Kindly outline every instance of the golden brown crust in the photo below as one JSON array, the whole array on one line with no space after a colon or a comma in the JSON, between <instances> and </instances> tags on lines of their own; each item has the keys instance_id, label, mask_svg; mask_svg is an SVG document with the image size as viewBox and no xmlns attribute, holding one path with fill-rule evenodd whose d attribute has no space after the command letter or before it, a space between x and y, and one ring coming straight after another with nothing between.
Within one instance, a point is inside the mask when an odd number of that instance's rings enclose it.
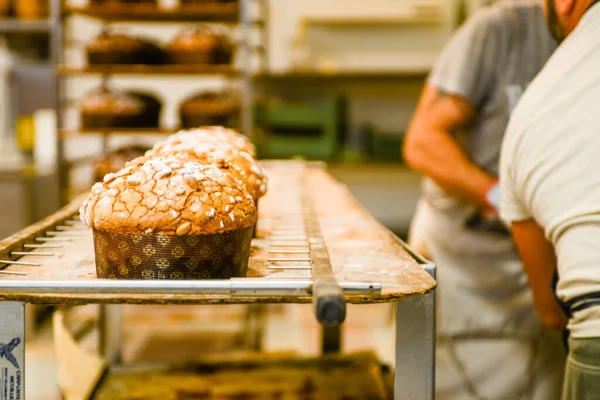
<instances>
[{"instance_id":1,"label":"golden brown crust","mask_svg":"<svg viewBox=\"0 0 600 400\"><path fill-rule=\"evenodd\" d=\"M144 110L144 105L141 99L129 94L101 89L103 90L96 90L87 94L81 101L81 111L86 114L109 114L107 113L126 115L135 115L140 113Z\"/></svg>"},{"instance_id":2,"label":"golden brown crust","mask_svg":"<svg viewBox=\"0 0 600 400\"><path fill-rule=\"evenodd\" d=\"M167 46L170 51L187 51L191 52L196 51L205 51L214 49L218 47L230 46L230 40L222 30L206 25L198 25L198 26L187 28L178 34Z\"/></svg>"},{"instance_id":3,"label":"golden brown crust","mask_svg":"<svg viewBox=\"0 0 600 400\"><path fill-rule=\"evenodd\" d=\"M220 233L252 227L257 219L256 207L244 184L232 175L212 165L204 165L193 162L184 162L171 158L155 158L147 159L143 157L134 160L116 174L108 174L103 181L94 185L89 196L80 209L80 213L83 223L95 229L130 234L196 235Z\"/></svg>"},{"instance_id":4,"label":"golden brown crust","mask_svg":"<svg viewBox=\"0 0 600 400\"><path fill-rule=\"evenodd\" d=\"M149 148L142 146L132 145L130 146L126 146L112 152L100 158L94 162L94 180L98 181L102 180L104 176L110 173L115 173L125 167L126 163L144 154Z\"/></svg>"},{"instance_id":5,"label":"golden brown crust","mask_svg":"<svg viewBox=\"0 0 600 400\"><path fill-rule=\"evenodd\" d=\"M224 143L202 142L195 143L181 142L167 142L155 147L154 149L146 153L146 156L152 157L159 156L176 158L183 161L194 161L204 164L210 164L229 171L245 183L247 189L253 198L257 199L265 195L267 190L267 176L265 171L260 164L247 153L239 150L230 144Z\"/></svg>"},{"instance_id":6,"label":"golden brown crust","mask_svg":"<svg viewBox=\"0 0 600 400\"><path fill-rule=\"evenodd\" d=\"M122 34L112 34L107 32L103 32L91 42L87 43L86 48L87 51L127 51L132 52L142 50L147 43L139 39L130 37Z\"/></svg>"},{"instance_id":7,"label":"golden brown crust","mask_svg":"<svg viewBox=\"0 0 600 400\"><path fill-rule=\"evenodd\" d=\"M210 92L205 92L194 96L184 101L180 107L180 112L184 114L195 115L201 114L202 115L227 114L233 112L240 107L234 98L225 94Z\"/></svg>"},{"instance_id":8,"label":"golden brown crust","mask_svg":"<svg viewBox=\"0 0 600 400\"><path fill-rule=\"evenodd\" d=\"M158 151L163 146L167 144L177 144L182 143L193 144L210 142L225 145L229 145L241 151L245 151L253 157L256 157L256 149L248 137L231 129L220 126L204 126L193 129L180 131L172 135L165 141L156 145L154 149Z\"/></svg>"}]
</instances>

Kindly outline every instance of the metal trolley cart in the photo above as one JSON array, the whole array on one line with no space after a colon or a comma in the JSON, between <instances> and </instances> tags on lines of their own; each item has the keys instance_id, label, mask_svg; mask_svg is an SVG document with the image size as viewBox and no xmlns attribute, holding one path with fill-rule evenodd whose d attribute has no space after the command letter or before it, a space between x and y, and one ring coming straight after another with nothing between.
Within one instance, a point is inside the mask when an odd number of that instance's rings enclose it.
<instances>
[{"instance_id":1,"label":"metal trolley cart","mask_svg":"<svg viewBox=\"0 0 600 400\"><path fill-rule=\"evenodd\" d=\"M96 279L92 234L78 219L79 199L47 218L0 242L0 323L0 398L23 399L26 375L24 361L25 303L67 305L102 304L101 329L103 356L111 362L118 363L120 344L119 308L114 304L230 304L313 303L316 317L321 324L333 326L344 321L346 303L357 304L394 302L396 313L396 360L394 398L399 399L434 399L435 337L435 266L420 257L369 215L350 194L346 187L336 182L321 165L294 161L271 161L265 163L270 176L269 194L261 199L258 236L254 239L247 278L224 280L201 280L189 281L153 280L133 281Z\"/></svg>"}]
</instances>

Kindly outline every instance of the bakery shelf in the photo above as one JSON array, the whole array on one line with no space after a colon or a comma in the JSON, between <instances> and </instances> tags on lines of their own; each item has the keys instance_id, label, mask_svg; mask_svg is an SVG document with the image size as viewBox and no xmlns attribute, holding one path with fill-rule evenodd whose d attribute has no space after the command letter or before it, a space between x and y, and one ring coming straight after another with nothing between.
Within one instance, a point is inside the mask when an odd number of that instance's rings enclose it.
<instances>
[{"instance_id":1,"label":"bakery shelf","mask_svg":"<svg viewBox=\"0 0 600 400\"><path fill-rule=\"evenodd\" d=\"M58 66L57 73L60 76L89 75L166 75L170 76L175 75L223 75L234 76L240 74L232 65L94 65L92 66L77 67L65 66Z\"/></svg>"},{"instance_id":2,"label":"bakery shelf","mask_svg":"<svg viewBox=\"0 0 600 400\"><path fill-rule=\"evenodd\" d=\"M155 128L121 128L117 127L115 128L97 128L65 129L61 129L60 132L61 137L66 138L81 135L109 135L107 134L116 135L131 135L135 134L146 135L167 135L175 133L177 129Z\"/></svg>"},{"instance_id":3,"label":"bakery shelf","mask_svg":"<svg viewBox=\"0 0 600 400\"><path fill-rule=\"evenodd\" d=\"M15 19L0 19L0 33L41 33L46 34L51 31L51 23L48 19L34 20L29 20L19 19L13 18Z\"/></svg>"},{"instance_id":4,"label":"bakery shelf","mask_svg":"<svg viewBox=\"0 0 600 400\"><path fill-rule=\"evenodd\" d=\"M220 3L216 2L212 3L206 3L183 5L170 9L161 8L151 4L124 4L90 5L83 7L70 6L65 8L65 13L70 14L78 14L114 22L196 22L200 21L223 22L229 22L233 23L239 21L239 7L237 2L227 3Z\"/></svg>"},{"instance_id":5,"label":"bakery shelf","mask_svg":"<svg viewBox=\"0 0 600 400\"><path fill-rule=\"evenodd\" d=\"M259 74L255 76L260 79L281 80L286 80L290 81L295 80L301 81L312 80L324 81L337 80L370 80L379 81L398 80L421 79L425 79L429 73L429 69L425 68L417 68L413 69L391 70L343 70L330 72L312 71L298 71L264 74Z\"/></svg>"}]
</instances>

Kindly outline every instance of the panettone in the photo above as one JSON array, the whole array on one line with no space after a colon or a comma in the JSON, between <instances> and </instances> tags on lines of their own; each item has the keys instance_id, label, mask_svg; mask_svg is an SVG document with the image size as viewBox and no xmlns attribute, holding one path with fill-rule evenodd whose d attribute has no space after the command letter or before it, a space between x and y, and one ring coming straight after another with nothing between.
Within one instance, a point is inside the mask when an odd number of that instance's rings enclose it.
<instances>
[{"instance_id":1,"label":"panettone","mask_svg":"<svg viewBox=\"0 0 600 400\"><path fill-rule=\"evenodd\" d=\"M150 94L132 91L124 92L113 91L105 88L102 88L88 93L83 99L81 103L81 112L82 126L89 129L102 128L158 128L161 109L162 107L160 101Z\"/></svg>"},{"instance_id":2,"label":"panettone","mask_svg":"<svg viewBox=\"0 0 600 400\"><path fill-rule=\"evenodd\" d=\"M0 0L0 16L5 17L9 15L11 10L11 1L9 0Z\"/></svg>"},{"instance_id":3,"label":"panettone","mask_svg":"<svg viewBox=\"0 0 600 400\"><path fill-rule=\"evenodd\" d=\"M104 176L110 173L115 173L125 167L126 163L134 159L143 155L148 149L146 146L132 145L130 146L122 147L103 156L94 162L94 171L93 173L95 182L102 180Z\"/></svg>"},{"instance_id":4,"label":"panettone","mask_svg":"<svg viewBox=\"0 0 600 400\"><path fill-rule=\"evenodd\" d=\"M247 136L239 133L234 130L220 126L202 126L194 129L182 130L168 137L164 142L157 144L154 148L155 151L159 151L161 146L170 145L181 143L195 144L209 142L220 144L226 146L230 145L239 150L247 153L254 157L256 156L256 149L254 145Z\"/></svg>"},{"instance_id":5,"label":"panettone","mask_svg":"<svg viewBox=\"0 0 600 400\"><path fill-rule=\"evenodd\" d=\"M89 1L93 4L106 4L110 5L129 4L154 4L154 5L158 4L158 0L91 0Z\"/></svg>"},{"instance_id":6,"label":"panettone","mask_svg":"<svg viewBox=\"0 0 600 400\"><path fill-rule=\"evenodd\" d=\"M86 45L86 51L88 63L92 65L131 64L151 64L149 65L164 64L166 61L166 53L159 47L151 41L143 39L130 37L125 35L112 33L105 31Z\"/></svg>"},{"instance_id":7,"label":"panettone","mask_svg":"<svg viewBox=\"0 0 600 400\"><path fill-rule=\"evenodd\" d=\"M82 206L80 212L82 220L94 230L94 241L98 276L102 278L141 279L183 279L226 278L246 275L252 231L257 219L256 207L244 184L232 175L214 166L157 157L149 159L135 159L118 173L105 176L104 180L94 185L88 198Z\"/></svg>"},{"instance_id":8,"label":"panettone","mask_svg":"<svg viewBox=\"0 0 600 400\"><path fill-rule=\"evenodd\" d=\"M185 100L180 106L179 110L181 121L181 128L186 129L207 125L230 126L235 124L235 118L239 108L239 104L234 98L223 93L209 92L203 92Z\"/></svg>"},{"instance_id":9,"label":"panettone","mask_svg":"<svg viewBox=\"0 0 600 400\"><path fill-rule=\"evenodd\" d=\"M236 0L180 0L181 4L185 5L192 4L200 4L225 3L234 3L238 1Z\"/></svg>"},{"instance_id":10,"label":"panettone","mask_svg":"<svg viewBox=\"0 0 600 400\"><path fill-rule=\"evenodd\" d=\"M166 48L168 53L170 62L176 64L231 64L233 46L228 35L218 28L205 25L201 25L192 28L188 28L184 30L169 43Z\"/></svg>"},{"instance_id":11,"label":"panettone","mask_svg":"<svg viewBox=\"0 0 600 400\"><path fill-rule=\"evenodd\" d=\"M13 2L14 11L17 17L24 19L39 19L46 18L49 14L50 0L17 0Z\"/></svg>"},{"instance_id":12,"label":"panettone","mask_svg":"<svg viewBox=\"0 0 600 400\"><path fill-rule=\"evenodd\" d=\"M241 180L245 184L248 191L255 201L266 194L267 188L267 176L265 171L258 162L251 157L248 153L238 150L232 145L224 143L219 143L207 142L192 144L183 142L175 143L171 142L158 145L153 149L145 154L149 157L172 157L184 161L196 161L202 164L210 164L226 170L232 173Z\"/></svg>"}]
</instances>

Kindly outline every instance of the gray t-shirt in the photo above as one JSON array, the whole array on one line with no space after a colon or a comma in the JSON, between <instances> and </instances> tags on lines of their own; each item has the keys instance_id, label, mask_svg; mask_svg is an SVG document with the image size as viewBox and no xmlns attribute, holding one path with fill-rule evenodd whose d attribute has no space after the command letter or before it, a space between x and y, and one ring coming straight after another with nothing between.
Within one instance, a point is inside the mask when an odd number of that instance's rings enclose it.
<instances>
[{"instance_id":1,"label":"gray t-shirt","mask_svg":"<svg viewBox=\"0 0 600 400\"><path fill-rule=\"evenodd\" d=\"M459 141L472 160L491 174L498 175L500 150L503 136L509 120L510 114L527 86L542 68L556 47L556 43L549 33L540 3L533 1L504 1L480 10L457 31L446 46L429 76L428 83L442 91L464 97L477 111L478 116L472 127L459 135ZM454 232L439 232L444 235L460 233L467 219L475 210L471 207L447 195L429 179L424 180L424 196L435 212L440 213L452 220L445 222L456 225Z\"/></svg>"},{"instance_id":2,"label":"gray t-shirt","mask_svg":"<svg viewBox=\"0 0 600 400\"><path fill-rule=\"evenodd\" d=\"M530 1L504 1L477 12L452 38L442 53L429 78L430 84L445 92L460 95L469 101L477 111L478 118L468 131L459 134L459 140L472 160L488 172L498 175L501 144L510 114L526 87L541 69L557 46L546 26L541 5ZM429 179L425 179L424 197L429 205L425 238L434 262L440 265L438 277L441 312L439 327L444 334L499 334L529 336L536 335L541 326L535 312L527 279L511 237L488 231L475 230L466 226L466 222L478 209L449 196Z\"/></svg>"}]
</instances>

